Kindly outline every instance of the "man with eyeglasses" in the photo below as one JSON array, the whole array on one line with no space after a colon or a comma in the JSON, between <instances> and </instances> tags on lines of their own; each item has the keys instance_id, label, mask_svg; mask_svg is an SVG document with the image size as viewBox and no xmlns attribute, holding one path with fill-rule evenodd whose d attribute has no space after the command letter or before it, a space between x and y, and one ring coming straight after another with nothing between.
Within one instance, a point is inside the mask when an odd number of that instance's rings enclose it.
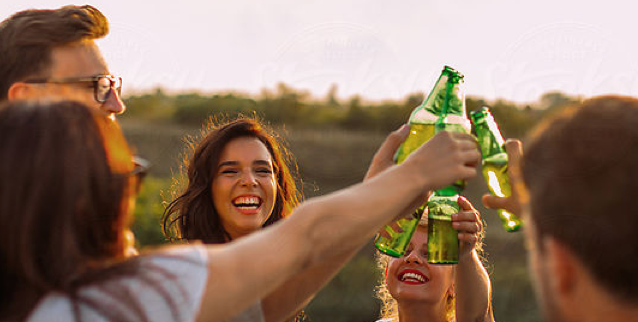
<instances>
[{"instance_id":1,"label":"man with eyeglasses","mask_svg":"<svg viewBox=\"0 0 638 322\"><path fill-rule=\"evenodd\" d=\"M48 10L31 9L16 13L0 23L0 101L9 100L76 100L105 113L106 116L114 120L116 115L124 112L126 108L121 99L122 78L111 75L100 51L93 40L107 36L109 27L106 17L93 6L66 6L58 9ZM136 255L137 251L134 247L134 235L129 230L126 234L127 255ZM138 166L148 167L148 163L137 156L133 161Z\"/></svg>"},{"instance_id":2,"label":"man with eyeglasses","mask_svg":"<svg viewBox=\"0 0 638 322\"><path fill-rule=\"evenodd\" d=\"M0 23L0 101L8 100L71 99L79 101L102 111L111 118L126 111L120 96L123 79L111 75L105 62L94 40L104 37L108 32L108 22L105 16L93 6L85 6L66 6L59 9L47 10L32 9L18 12Z\"/></svg>"}]
</instances>

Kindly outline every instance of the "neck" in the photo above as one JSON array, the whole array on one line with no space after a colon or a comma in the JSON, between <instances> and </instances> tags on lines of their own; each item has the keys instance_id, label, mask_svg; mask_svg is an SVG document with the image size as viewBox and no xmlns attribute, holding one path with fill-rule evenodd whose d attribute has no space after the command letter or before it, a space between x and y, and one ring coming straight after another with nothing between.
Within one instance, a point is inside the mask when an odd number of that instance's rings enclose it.
<instances>
[{"instance_id":1,"label":"neck","mask_svg":"<svg viewBox=\"0 0 638 322\"><path fill-rule=\"evenodd\" d=\"M587 271L581 269L581 273L576 275L586 276L585 278L581 278L571 292L572 297L561 301L563 304L560 308L562 322L587 322L610 321L638 322L638 301L628 299L610 291L597 282L593 276Z\"/></svg>"},{"instance_id":2,"label":"neck","mask_svg":"<svg viewBox=\"0 0 638 322\"><path fill-rule=\"evenodd\" d=\"M587 301L590 303L583 303L583 306L588 309L577 310L579 313L571 315L565 314L571 317L564 320L570 320L582 322L615 321L634 322L638 322L638 304L622 303L617 299L613 299L608 296L598 296L596 301Z\"/></svg>"},{"instance_id":3,"label":"neck","mask_svg":"<svg viewBox=\"0 0 638 322\"><path fill-rule=\"evenodd\" d=\"M226 242L228 242L239 239L248 235L258 230L242 231L237 230L233 231L227 230L227 231L230 236L231 240L226 240Z\"/></svg>"},{"instance_id":4,"label":"neck","mask_svg":"<svg viewBox=\"0 0 638 322\"><path fill-rule=\"evenodd\" d=\"M446 321L445 314L445 303L424 303L421 301L410 301L408 302L403 302L398 304L399 318L399 322L419 322L426 321L441 322Z\"/></svg>"}]
</instances>

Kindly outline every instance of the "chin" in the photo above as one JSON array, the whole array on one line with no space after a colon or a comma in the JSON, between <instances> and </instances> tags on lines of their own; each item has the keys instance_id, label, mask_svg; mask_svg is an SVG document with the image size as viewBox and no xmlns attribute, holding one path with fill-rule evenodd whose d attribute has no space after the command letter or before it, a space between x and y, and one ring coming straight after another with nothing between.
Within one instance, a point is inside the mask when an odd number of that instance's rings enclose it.
<instances>
[{"instance_id":1,"label":"chin","mask_svg":"<svg viewBox=\"0 0 638 322\"><path fill-rule=\"evenodd\" d=\"M412 301L427 302L431 300L426 292L422 290L400 289L395 292L391 293L391 296L397 300L397 302L408 301Z\"/></svg>"},{"instance_id":2,"label":"chin","mask_svg":"<svg viewBox=\"0 0 638 322\"><path fill-rule=\"evenodd\" d=\"M257 224L251 224L253 223L245 225L240 226L240 229L247 232L252 233L257 231L261 229L262 228L261 225Z\"/></svg>"},{"instance_id":3,"label":"chin","mask_svg":"<svg viewBox=\"0 0 638 322\"><path fill-rule=\"evenodd\" d=\"M265 222L266 221L252 221L250 222L245 222L244 224L240 225L240 228L245 231L256 232L254 231L260 230Z\"/></svg>"}]
</instances>

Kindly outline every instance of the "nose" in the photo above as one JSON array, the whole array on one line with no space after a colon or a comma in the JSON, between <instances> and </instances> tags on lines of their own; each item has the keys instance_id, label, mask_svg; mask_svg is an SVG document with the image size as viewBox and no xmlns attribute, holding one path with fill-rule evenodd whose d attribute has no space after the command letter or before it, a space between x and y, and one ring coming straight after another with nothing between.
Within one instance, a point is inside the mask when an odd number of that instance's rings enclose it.
<instances>
[{"instance_id":1,"label":"nose","mask_svg":"<svg viewBox=\"0 0 638 322\"><path fill-rule=\"evenodd\" d=\"M102 104L101 108L104 112L110 116L113 115L122 114L126 109L126 107L117 91L113 88L111 88L107 100Z\"/></svg>"},{"instance_id":2,"label":"nose","mask_svg":"<svg viewBox=\"0 0 638 322\"><path fill-rule=\"evenodd\" d=\"M257 182L256 177L252 172L253 171L246 171L242 172L244 173L240 178L240 184L243 186L257 186Z\"/></svg>"},{"instance_id":3,"label":"nose","mask_svg":"<svg viewBox=\"0 0 638 322\"><path fill-rule=\"evenodd\" d=\"M426 255L422 255L417 251L413 251L404 256L404 260L406 263L421 264L425 263L427 259Z\"/></svg>"}]
</instances>

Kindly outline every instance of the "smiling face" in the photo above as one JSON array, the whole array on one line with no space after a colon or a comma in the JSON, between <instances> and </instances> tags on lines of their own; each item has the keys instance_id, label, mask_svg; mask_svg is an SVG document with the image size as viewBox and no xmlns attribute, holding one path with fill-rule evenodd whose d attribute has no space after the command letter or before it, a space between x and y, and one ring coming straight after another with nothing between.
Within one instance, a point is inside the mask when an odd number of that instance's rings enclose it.
<instances>
[{"instance_id":1,"label":"smiling face","mask_svg":"<svg viewBox=\"0 0 638 322\"><path fill-rule=\"evenodd\" d=\"M404 256L400 258L391 258L388 263L386 277L387 288L392 296L399 304L414 301L445 305L448 294L453 291L453 266L447 265L429 265L427 262L427 227L419 226L413 236Z\"/></svg>"},{"instance_id":2,"label":"smiling face","mask_svg":"<svg viewBox=\"0 0 638 322\"><path fill-rule=\"evenodd\" d=\"M225 146L220 156L219 162L212 185L212 197L214 205L223 226L233 239L241 237L260 229L272 213L274 206L277 189L276 179L274 173L271 155L265 145L258 139L254 137L241 137L232 140Z\"/></svg>"}]
</instances>

